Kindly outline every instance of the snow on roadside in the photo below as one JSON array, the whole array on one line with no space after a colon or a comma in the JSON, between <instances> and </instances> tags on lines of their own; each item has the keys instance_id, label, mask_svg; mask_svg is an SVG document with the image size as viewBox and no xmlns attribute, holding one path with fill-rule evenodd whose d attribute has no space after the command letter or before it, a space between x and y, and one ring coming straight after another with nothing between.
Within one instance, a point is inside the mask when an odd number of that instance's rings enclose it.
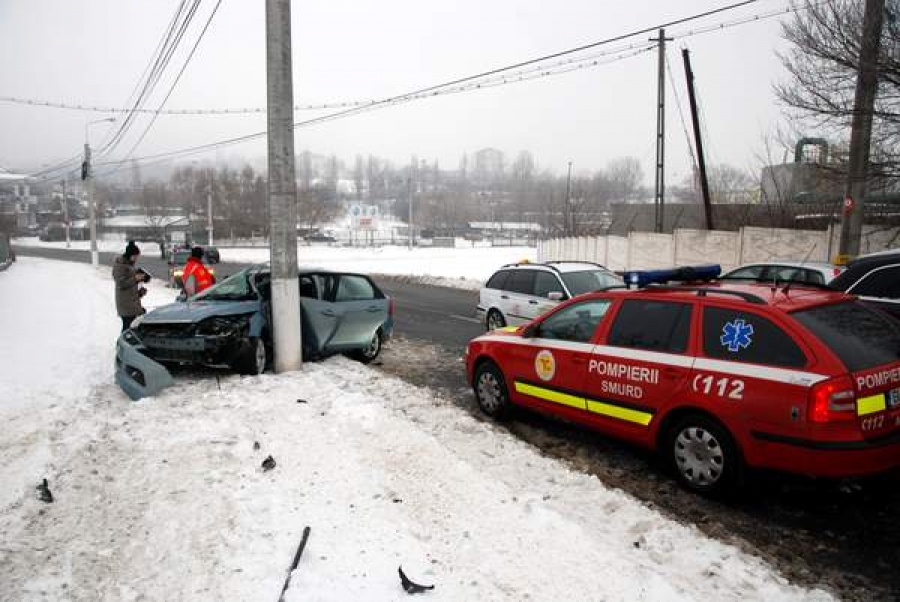
<instances>
[{"instance_id":1,"label":"snow on roadside","mask_svg":"<svg viewBox=\"0 0 900 602\"><path fill-rule=\"evenodd\" d=\"M304 525L313 531L286 598L290 601L398 600L404 597L397 574L399 564L417 582L436 585L428 600L578 600L831 600L829 594L793 587L761 560L665 518L629 496L537 453L532 447L429 392L340 357L306 366L298 373L256 377L185 375L158 397L131 403L111 381L112 345L118 330L108 272L80 265L24 258L0 277L0 332L32 341L2 358L0 410L5 420L0 445L0 476L13 474L25 486L0 507L0 600L275 600ZM47 475L57 501L50 506L38 502L31 487ZM12 452L43 449L33 464L11 466ZM156 286L146 298L149 306L169 300L172 292ZM71 276L79 285L64 295L54 293ZM277 468L263 473L259 464L271 453ZM15 401L5 396L9 384L19 393ZM32 324L27 334L18 322Z\"/></svg>"},{"instance_id":2,"label":"snow on roadside","mask_svg":"<svg viewBox=\"0 0 900 602\"><path fill-rule=\"evenodd\" d=\"M526 260L535 262L538 251L533 247L507 247L471 246L453 248L417 247L411 250L403 246L365 247L349 247L316 245L298 246L298 260L301 265L374 274L412 276L425 283L477 291L489 277L502 265ZM269 260L269 248L264 247L219 247L222 260L226 262L247 263L261 263ZM65 242L42 242L35 238L15 239L15 244L65 249ZM139 243L142 253L148 257L159 257L159 252L156 243ZM102 251L122 252L125 243L100 241ZM89 241L72 241L72 249L88 249Z\"/></svg>"}]
</instances>

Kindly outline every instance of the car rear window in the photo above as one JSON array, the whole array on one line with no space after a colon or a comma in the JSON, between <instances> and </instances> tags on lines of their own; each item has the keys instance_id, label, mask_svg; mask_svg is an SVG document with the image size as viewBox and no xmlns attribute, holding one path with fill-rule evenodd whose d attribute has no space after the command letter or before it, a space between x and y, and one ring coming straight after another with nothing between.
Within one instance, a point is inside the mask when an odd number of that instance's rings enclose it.
<instances>
[{"instance_id":1,"label":"car rear window","mask_svg":"<svg viewBox=\"0 0 900 602\"><path fill-rule=\"evenodd\" d=\"M612 286L621 285L622 281L614 274L603 270L584 270L586 271L569 272L561 275L563 281L573 296L593 291L601 290Z\"/></svg>"},{"instance_id":2,"label":"car rear window","mask_svg":"<svg viewBox=\"0 0 900 602\"><path fill-rule=\"evenodd\" d=\"M870 308L857 300L842 303L812 308L790 314L807 328L833 351L851 372L863 370L900 360L900 321L886 314Z\"/></svg>"}]
</instances>

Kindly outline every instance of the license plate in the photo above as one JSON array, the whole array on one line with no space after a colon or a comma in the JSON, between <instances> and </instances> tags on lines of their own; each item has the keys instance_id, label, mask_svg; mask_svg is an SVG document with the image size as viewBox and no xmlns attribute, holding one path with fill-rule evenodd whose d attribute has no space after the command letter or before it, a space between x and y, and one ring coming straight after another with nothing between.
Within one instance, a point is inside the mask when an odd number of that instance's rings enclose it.
<instances>
[{"instance_id":1,"label":"license plate","mask_svg":"<svg viewBox=\"0 0 900 602\"><path fill-rule=\"evenodd\" d=\"M895 388L885 393L885 394L888 409L894 408L900 406L900 388Z\"/></svg>"}]
</instances>

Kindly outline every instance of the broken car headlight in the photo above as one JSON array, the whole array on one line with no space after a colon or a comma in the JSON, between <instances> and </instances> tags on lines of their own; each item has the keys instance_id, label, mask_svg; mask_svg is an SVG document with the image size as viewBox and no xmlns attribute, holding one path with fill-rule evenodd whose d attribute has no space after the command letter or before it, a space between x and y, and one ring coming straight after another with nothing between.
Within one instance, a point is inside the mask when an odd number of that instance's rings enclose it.
<instances>
[{"instance_id":1,"label":"broken car headlight","mask_svg":"<svg viewBox=\"0 0 900 602\"><path fill-rule=\"evenodd\" d=\"M239 316L215 317L204 320L198 324L196 332L199 335L224 335L239 334L248 327L250 319L249 315L241 315Z\"/></svg>"}]
</instances>

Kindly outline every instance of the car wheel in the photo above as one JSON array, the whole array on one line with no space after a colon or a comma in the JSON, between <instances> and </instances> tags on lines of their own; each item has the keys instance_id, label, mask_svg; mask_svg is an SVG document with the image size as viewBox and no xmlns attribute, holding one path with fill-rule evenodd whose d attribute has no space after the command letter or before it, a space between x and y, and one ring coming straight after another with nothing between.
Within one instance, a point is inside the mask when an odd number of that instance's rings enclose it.
<instances>
[{"instance_id":1,"label":"car wheel","mask_svg":"<svg viewBox=\"0 0 900 602\"><path fill-rule=\"evenodd\" d=\"M501 313L495 309L491 309L488 313L486 319L486 329L489 331L505 327L506 325L506 321Z\"/></svg>"},{"instance_id":2,"label":"car wheel","mask_svg":"<svg viewBox=\"0 0 900 602\"><path fill-rule=\"evenodd\" d=\"M267 366L268 358L266 347L262 338L258 337L251 337L246 340L233 365L234 370L243 375L255 375L262 374Z\"/></svg>"},{"instance_id":3,"label":"car wheel","mask_svg":"<svg viewBox=\"0 0 900 602\"><path fill-rule=\"evenodd\" d=\"M730 491L736 483L741 463L734 441L726 429L717 422L699 414L692 414L680 420L669 433L667 448L669 459L679 481L688 489L706 495L717 495Z\"/></svg>"},{"instance_id":4,"label":"car wheel","mask_svg":"<svg viewBox=\"0 0 900 602\"><path fill-rule=\"evenodd\" d=\"M352 356L353 358L365 364L368 364L374 361L380 353L382 346L381 330L377 330L373 335L368 345L364 348L356 352Z\"/></svg>"},{"instance_id":5,"label":"car wheel","mask_svg":"<svg viewBox=\"0 0 900 602\"><path fill-rule=\"evenodd\" d=\"M500 420L508 414L510 405L508 390L502 372L492 361L487 361L480 364L476 370L473 385L475 396L481 410L490 417Z\"/></svg>"}]
</instances>

